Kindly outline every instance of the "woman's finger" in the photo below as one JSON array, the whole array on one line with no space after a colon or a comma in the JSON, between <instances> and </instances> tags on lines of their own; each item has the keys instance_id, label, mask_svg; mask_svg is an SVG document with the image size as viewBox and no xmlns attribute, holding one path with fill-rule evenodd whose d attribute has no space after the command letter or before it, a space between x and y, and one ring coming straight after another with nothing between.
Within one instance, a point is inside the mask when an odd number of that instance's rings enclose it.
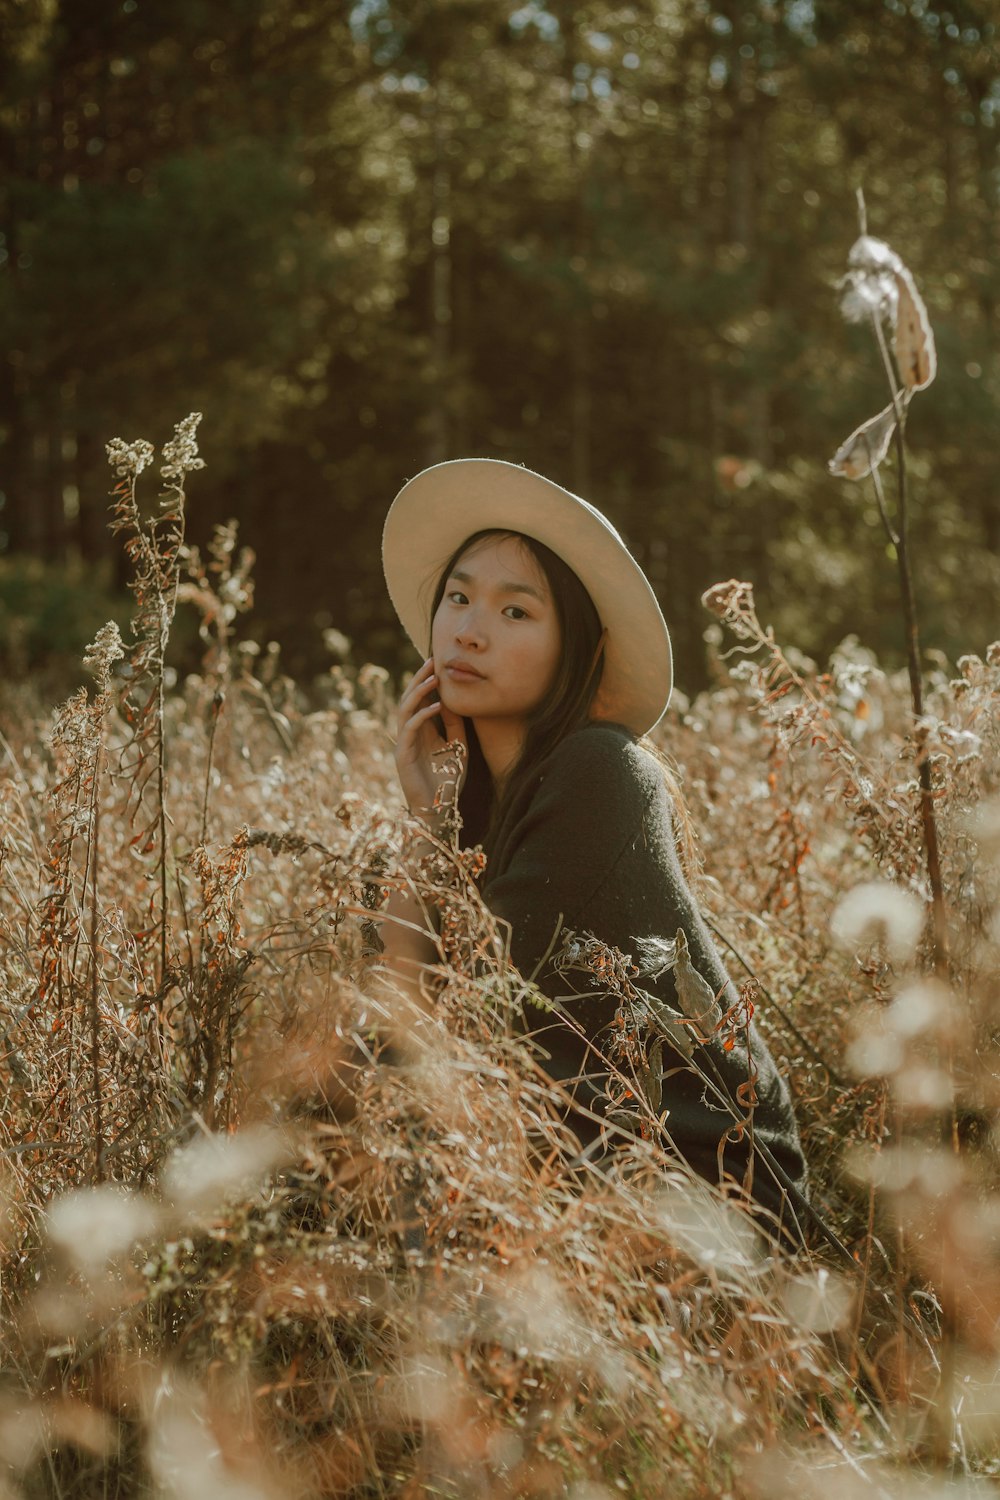
<instances>
[{"instance_id":1,"label":"woman's finger","mask_svg":"<svg viewBox=\"0 0 1000 1500\"><path fill-rule=\"evenodd\" d=\"M401 725L404 719L409 718L425 696L437 688L437 678L433 675L418 685L415 691L412 683L400 699L397 708L397 721Z\"/></svg>"},{"instance_id":2,"label":"woman's finger","mask_svg":"<svg viewBox=\"0 0 1000 1500\"><path fill-rule=\"evenodd\" d=\"M433 674L427 674L422 672L413 676L400 696L399 705L402 706L425 693L429 684L433 679Z\"/></svg>"},{"instance_id":3,"label":"woman's finger","mask_svg":"<svg viewBox=\"0 0 1000 1500\"><path fill-rule=\"evenodd\" d=\"M398 740L409 739L414 741L420 728L436 714L441 712L441 703L436 701L407 716L405 723L400 723ZM441 736L435 736L439 741Z\"/></svg>"}]
</instances>

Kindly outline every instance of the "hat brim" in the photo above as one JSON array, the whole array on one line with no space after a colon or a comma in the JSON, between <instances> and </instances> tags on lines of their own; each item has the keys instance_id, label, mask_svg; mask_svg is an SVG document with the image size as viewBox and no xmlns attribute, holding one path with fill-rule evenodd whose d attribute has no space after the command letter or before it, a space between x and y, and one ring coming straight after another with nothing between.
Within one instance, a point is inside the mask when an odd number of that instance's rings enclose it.
<instances>
[{"instance_id":1,"label":"hat brim","mask_svg":"<svg viewBox=\"0 0 1000 1500\"><path fill-rule=\"evenodd\" d=\"M573 569L589 593L607 635L602 680L592 713L594 718L621 723L640 736L652 729L665 712L672 688L672 659L668 629L647 578L613 527L593 506L555 483L518 465L491 459L459 459L437 464L416 475L399 491L387 515L383 535L383 565L390 598L407 633L422 655L430 650L432 597L443 566L469 536L486 528L522 532L549 547Z\"/></svg>"}]
</instances>

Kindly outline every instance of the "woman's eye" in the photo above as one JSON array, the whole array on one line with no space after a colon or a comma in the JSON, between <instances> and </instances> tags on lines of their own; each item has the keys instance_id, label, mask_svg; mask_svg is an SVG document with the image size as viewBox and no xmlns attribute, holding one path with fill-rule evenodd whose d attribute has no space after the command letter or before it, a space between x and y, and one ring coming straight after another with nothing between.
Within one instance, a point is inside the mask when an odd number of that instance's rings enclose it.
<instances>
[{"instance_id":1,"label":"woman's eye","mask_svg":"<svg viewBox=\"0 0 1000 1500\"><path fill-rule=\"evenodd\" d=\"M505 611L511 619L523 619L528 618L527 611L518 606L508 606Z\"/></svg>"},{"instance_id":2,"label":"woman's eye","mask_svg":"<svg viewBox=\"0 0 1000 1500\"><path fill-rule=\"evenodd\" d=\"M463 604L468 602L467 597L460 591L451 591L448 595L448 599L452 602Z\"/></svg>"}]
</instances>

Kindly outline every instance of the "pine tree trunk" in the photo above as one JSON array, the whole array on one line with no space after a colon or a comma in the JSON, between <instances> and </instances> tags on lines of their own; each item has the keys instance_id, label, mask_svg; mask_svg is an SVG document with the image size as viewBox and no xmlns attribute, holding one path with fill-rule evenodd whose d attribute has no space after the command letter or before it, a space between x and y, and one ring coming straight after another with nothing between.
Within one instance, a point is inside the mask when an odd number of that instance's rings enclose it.
<instances>
[{"instance_id":1,"label":"pine tree trunk","mask_svg":"<svg viewBox=\"0 0 1000 1500\"><path fill-rule=\"evenodd\" d=\"M432 106L433 162L431 176L431 231L430 306L432 382L432 402L428 424L428 463L444 462L450 455L449 384L451 376L452 315L451 178L447 154L448 134L445 102L442 97L444 86L440 81L435 85Z\"/></svg>"}]
</instances>

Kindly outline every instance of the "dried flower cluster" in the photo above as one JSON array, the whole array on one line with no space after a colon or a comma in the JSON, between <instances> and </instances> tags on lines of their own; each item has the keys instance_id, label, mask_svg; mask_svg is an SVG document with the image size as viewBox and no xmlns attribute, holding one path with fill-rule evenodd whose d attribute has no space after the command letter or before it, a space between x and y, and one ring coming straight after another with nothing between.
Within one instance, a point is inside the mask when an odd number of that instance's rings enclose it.
<instances>
[{"instance_id":1,"label":"dried flower cluster","mask_svg":"<svg viewBox=\"0 0 1000 1500\"><path fill-rule=\"evenodd\" d=\"M170 484L182 484L187 473L203 469L204 461L199 457L196 433L202 418L202 413L192 413L176 425L174 435L164 446L162 451L163 463L160 470L162 478Z\"/></svg>"}]
</instances>

